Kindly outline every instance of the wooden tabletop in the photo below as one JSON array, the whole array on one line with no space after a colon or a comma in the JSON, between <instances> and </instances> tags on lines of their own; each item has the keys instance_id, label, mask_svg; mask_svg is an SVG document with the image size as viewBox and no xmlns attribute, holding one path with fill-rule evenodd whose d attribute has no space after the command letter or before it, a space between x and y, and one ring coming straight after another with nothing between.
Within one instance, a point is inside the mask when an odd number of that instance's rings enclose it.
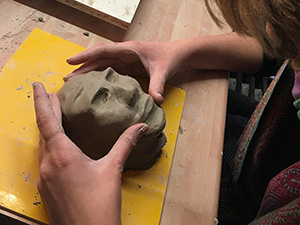
<instances>
[{"instance_id":1,"label":"wooden tabletop","mask_svg":"<svg viewBox=\"0 0 300 225\"><path fill-rule=\"evenodd\" d=\"M161 218L160 225L184 225L215 224L217 213L224 130L227 96L227 73L219 71L206 71L195 70L182 72L168 82L184 89L187 93L182 116L180 133L177 140L174 158L169 177ZM0 70L2 68L35 27L39 28L60 37L87 48L91 47L100 42L133 40L148 41L167 41L193 37L197 37L226 32L230 29L221 30L215 25L208 15L203 1L193 0L161 0L141 1L133 20L128 30L124 30L53 0L0 0ZM12 215L4 210L0 211L5 214Z\"/></svg>"}]
</instances>

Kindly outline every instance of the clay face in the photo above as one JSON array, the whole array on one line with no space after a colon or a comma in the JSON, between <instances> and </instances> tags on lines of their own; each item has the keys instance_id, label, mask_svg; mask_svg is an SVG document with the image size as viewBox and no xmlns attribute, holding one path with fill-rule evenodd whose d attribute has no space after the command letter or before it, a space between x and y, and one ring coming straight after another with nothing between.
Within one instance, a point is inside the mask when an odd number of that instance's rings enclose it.
<instances>
[{"instance_id":1,"label":"clay face","mask_svg":"<svg viewBox=\"0 0 300 225\"><path fill-rule=\"evenodd\" d=\"M93 71L83 75L78 75L70 78L59 91L58 95L61 105L63 116L63 125L68 136L89 156L94 159L102 157L109 151L122 132L131 125L141 122L147 123L150 129L133 150L125 165L125 169L144 169L148 168L152 165L166 141L162 131L165 125L165 117L163 109L156 105L151 96L143 92L138 82L134 79L128 76L120 75L110 68L101 72Z\"/></svg>"}]
</instances>

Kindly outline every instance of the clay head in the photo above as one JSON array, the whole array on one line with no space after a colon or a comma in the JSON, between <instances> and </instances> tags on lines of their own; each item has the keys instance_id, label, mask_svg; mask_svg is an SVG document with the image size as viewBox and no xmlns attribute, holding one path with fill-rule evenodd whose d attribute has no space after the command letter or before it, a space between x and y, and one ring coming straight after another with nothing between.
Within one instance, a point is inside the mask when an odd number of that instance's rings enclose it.
<instances>
[{"instance_id":1,"label":"clay head","mask_svg":"<svg viewBox=\"0 0 300 225\"><path fill-rule=\"evenodd\" d=\"M63 117L63 126L70 139L82 149L85 154L94 159L98 159L106 155L123 131L131 125L141 122L148 124L149 130L132 151L125 165L124 169L146 169L153 165L161 150L166 141L165 137L162 131L165 125L165 117L163 109L155 104L151 96L143 92L138 82L132 77L121 75L116 72L113 69L109 68L101 72L93 71L83 75L77 75L69 79L59 91L58 95L61 105Z\"/></svg>"}]
</instances>

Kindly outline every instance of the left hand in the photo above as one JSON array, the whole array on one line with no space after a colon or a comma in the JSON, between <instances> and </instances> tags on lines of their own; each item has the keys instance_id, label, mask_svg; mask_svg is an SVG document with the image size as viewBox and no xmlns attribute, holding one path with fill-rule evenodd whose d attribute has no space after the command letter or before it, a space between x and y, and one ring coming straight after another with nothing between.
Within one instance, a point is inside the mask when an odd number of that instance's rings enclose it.
<instances>
[{"instance_id":1,"label":"left hand","mask_svg":"<svg viewBox=\"0 0 300 225\"><path fill-rule=\"evenodd\" d=\"M147 125L143 124L137 124L129 128L122 134L109 153L104 157L98 160L93 160L87 157L65 134L61 124L61 114L59 100L55 94L48 94L41 83L34 83L34 96L36 116L37 122L41 137L40 142L39 162L40 176L38 182L38 188L52 224L59 225L71 225L81 224L90 225L94 224L117 225L121 225L121 179L123 167L126 160L132 149L140 138L147 130Z\"/></svg>"},{"instance_id":2,"label":"left hand","mask_svg":"<svg viewBox=\"0 0 300 225\"><path fill-rule=\"evenodd\" d=\"M181 64L181 59L180 54L182 51L177 43L178 42L149 42L127 41L129 42L115 43L110 43L100 44L92 48L86 50L67 60L68 63L72 65L77 65L83 63L80 67L64 78L65 81L74 75L86 73L93 70L103 70L110 66L119 73L123 74L138 75L148 75L150 78L148 93L152 96L155 102L160 105L164 102L163 94L165 82L170 78L178 71Z\"/></svg>"}]
</instances>

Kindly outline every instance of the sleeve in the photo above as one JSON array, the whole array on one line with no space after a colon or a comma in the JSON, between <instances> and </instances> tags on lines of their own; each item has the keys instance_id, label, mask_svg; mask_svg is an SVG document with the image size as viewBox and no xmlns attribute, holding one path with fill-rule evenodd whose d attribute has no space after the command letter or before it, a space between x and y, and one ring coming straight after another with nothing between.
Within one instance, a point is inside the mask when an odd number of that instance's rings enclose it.
<instances>
[{"instance_id":1,"label":"sleeve","mask_svg":"<svg viewBox=\"0 0 300 225\"><path fill-rule=\"evenodd\" d=\"M263 56L263 63L261 69L256 73L251 75L253 75L257 77L271 76L275 76L278 71L283 63L284 61L284 59L276 59L268 57L265 53Z\"/></svg>"},{"instance_id":2,"label":"sleeve","mask_svg":"<svg viewBox=\"0 0 300 225\"><path fill-rule=\"evenodd\" d=\"M300 198L298 198L283 207L282 207L256 219L249 224L250 225L265 225L263 224L281 225L300 224Z\"/></svg>"}]
</instances>

